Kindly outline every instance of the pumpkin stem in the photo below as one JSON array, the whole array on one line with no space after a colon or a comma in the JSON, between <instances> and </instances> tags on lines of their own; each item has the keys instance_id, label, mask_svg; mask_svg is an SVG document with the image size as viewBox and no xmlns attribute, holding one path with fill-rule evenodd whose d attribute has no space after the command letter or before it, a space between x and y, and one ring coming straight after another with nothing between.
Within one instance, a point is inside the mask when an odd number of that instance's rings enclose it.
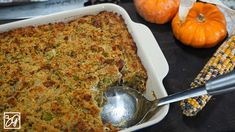
<instances>
[{"instance_id":1,"label":"pumpkin stem","mask_svg":"<svg viewBox=\"0 0 235 132\"><path fill-rule=\"evenodd\" d=\"M198 22L205 22L205 16L204 15L200 13L197 18Z\"/></svg>"}]
</instances>

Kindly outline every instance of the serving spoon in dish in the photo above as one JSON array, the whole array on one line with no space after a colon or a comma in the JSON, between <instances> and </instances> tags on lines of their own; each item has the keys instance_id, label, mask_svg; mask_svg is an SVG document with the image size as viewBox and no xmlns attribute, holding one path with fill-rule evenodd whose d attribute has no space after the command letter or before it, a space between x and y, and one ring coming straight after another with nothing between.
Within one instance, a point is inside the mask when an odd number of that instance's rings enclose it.
<instances>
[{"instance_id":1,"label":"serving spoon in dish","mask_svg":"<svg viewBox=\"0 0 235 132\"><path fill-rule=\"evenodd\" d=\"M204 86L186 90L182 92L177 93L152 101L147 100L143 95L143 94L132 88L124 86L116 86L112 87L105 92L105 95L107 99L107 103L104 106L101 115L103 123L111 123L112 125L121 129L133 126L144 122L150 119L159 109L158 107L171 103L183 100L189 98L208 94L211 95L215 95L225 93L230 91L235 90L235 72L230 72L232 73L225 74L210 80Z\"/></svg>"}]
</instances>

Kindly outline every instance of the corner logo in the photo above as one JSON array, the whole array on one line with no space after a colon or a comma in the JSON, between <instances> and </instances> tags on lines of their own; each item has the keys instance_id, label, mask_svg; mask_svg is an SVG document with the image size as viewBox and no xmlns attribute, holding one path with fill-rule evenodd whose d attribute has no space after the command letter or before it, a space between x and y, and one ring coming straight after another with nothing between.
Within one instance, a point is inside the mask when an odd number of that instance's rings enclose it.
<instances>
[{"instance_id":1,"label":"corner logo","mask_svg":"<svg viewBox=\"0 0 235 132\"><path fill-rule=\"evenodd\" d=\"M3 118L4 122L4 129L20 129L21 127L21 123L20 112L4 112Z\"/></svg>"}]
</instances>

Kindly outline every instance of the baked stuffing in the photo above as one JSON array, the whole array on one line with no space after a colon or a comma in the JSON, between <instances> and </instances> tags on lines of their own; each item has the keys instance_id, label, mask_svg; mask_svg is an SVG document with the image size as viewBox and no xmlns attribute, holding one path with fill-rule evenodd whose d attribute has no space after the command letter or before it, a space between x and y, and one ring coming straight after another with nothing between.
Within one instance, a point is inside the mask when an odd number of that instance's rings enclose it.
<instances>
[{"instance_id":1,"label":"baked stuffing","mask_svg":"<svg viewBox=\"0 0 235 132\"><path fill-rule=\"evenodd\" d=\"M66 23L59 23L21 28L6 32L0 34L0 119L2 119L3 112L10 112L14 111L21 112L21 127L20 131L30 131L34 130L39 131L105 131L107 126L111 132L118 130L109 124L103 124L101 118L100 113L104 102L103 92L112 85L126 85L137 89L143 92L146 88L146 84L147 74L139 59L136 52L137 48L121 16L110 12L102 12L96 15L85 16ZM0 121L0 126L3 126L3 120Z\"/></svg>"}]
</instances>

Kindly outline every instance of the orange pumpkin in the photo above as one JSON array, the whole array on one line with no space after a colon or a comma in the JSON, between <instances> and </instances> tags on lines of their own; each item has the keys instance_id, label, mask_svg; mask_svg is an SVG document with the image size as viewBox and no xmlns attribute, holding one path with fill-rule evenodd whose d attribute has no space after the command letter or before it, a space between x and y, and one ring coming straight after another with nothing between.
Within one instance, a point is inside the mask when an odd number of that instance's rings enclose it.
<instances>
[{"instance_id":1,"label":"orange pumpkin","mask_svg":"<svg viewBox=\"0 0 235 132\"><path fill-rule=\"evenodd\" d=\"M220 42L225 38L227 34L226 29L226 22L225 18L223 14L215 5L206 3L198 2L196 2L190 10L184 22L183 22L179 19L179 15L177 14L172 21L172 29L174 34L176 38L184 44L187 45L197 48L209 48L214 46Z\"/></svg>"},{"instance_id":2,"label":"orange pumpkin","mask_svg":"<svg viewBox=\"0 0 235 132\"><path fill-rule=\"evenodd\" d=\"M174 17L178 10L179 4L179 0L134 0L134 3L137 11L140 15L141 16L147 21L152 22L150 23L163 24L169 22Z\"/></svg>"}]
</instances>

